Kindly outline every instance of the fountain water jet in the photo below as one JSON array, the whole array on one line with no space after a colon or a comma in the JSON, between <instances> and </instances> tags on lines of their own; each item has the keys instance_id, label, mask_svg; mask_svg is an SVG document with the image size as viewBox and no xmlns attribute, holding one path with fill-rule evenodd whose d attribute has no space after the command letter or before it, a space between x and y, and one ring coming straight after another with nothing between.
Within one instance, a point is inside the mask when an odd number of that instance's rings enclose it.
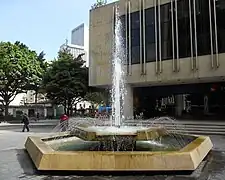
<instances>
[{"instance_id":1,"label":"fountain water jet","mask_svg":"<svg viewBox=\"0 0 225 180\"><path fill-rule=\"evenodd\" d=\"M112 69L113 73L112 78L112 125L119 127L121 126L122 121L124 117L123 113L124 109L124 100L125 90L124 83L125 85L124 78L124 68L123 66L125 57L124 56L125 52L124 50L124 46L122 38L122 23L120 19L118 7L115 7L115 20L114 39L114 50L112 64Z\"/></svg>"}]
</instances>

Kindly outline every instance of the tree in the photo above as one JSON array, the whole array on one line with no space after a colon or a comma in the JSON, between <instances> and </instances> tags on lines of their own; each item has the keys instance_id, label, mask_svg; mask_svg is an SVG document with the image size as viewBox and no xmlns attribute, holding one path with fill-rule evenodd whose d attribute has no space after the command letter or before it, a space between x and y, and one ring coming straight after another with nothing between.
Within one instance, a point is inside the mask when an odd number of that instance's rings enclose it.
<instances>
[{"instance_id":1,"label":"tree","mask_svg":"<svg viewBox=\"0 0 225 180\"><path fill-rule=\"evenodd\" d=\"M90 92L86 94L85 99L85 100L89 102L93 105L97 105L97 106L102 104L103 105L105 106L108 105L108 95L109 97L108 91L104 90L105 91L100 90L96 90L91 92Z\"/></svg>"},{"instance_id":2,"label":"tree","mask_svg":"<svg viewBox=\"0 0 225 180\"><path fill-rule=\"evenodd\" d=\"M38 76L38 80L29 85L28 90L32 90L34 91L35 99L35 104L37 104L37 100L38 94L41 90L42 86L41 88L43 77L43 73L39 73ZM37 57L37 61L41 64L40 65L42 72L46 72L47 70L48 64L45 59L44 56L45 58L45 54L43 50Z\"/></svg>"},{"instance_id":3,"label":"tree","mask_svg":"<svg viewBox=\"0 0 225 180\"><path fill-rule=\"evenodd\" d=\"M66 114L70 115L72 113L73 105L79 101L81 101L85 95L88 89L88 69L84 66L84 62L80 54L77 58L73 58L72 54L69 53L68 49L64 49L60 51L59 51L57 59L53 61L45 75L43 81L43 85L48 98L55 104L60 104L64 106L64 110Z\"/></svg>"},{"instance_id":4,"label":"tree","mask_svg":"<svg viewBox=\"0 0 225 180\"><path fill-rule=\"evenodd\" d=\"M3 100L3 103L5 111L5 116L7 119L8 115L8 110L9 104L13 101L17 94L22 93L26 91L30 84L33 84L39 81L40 74L42 74L42 69L38 60L37 62L37 56L36 52L31 50L24 44L18 41L14 43L15 44L8 42L0 42L0 96Z\"/></svg>"},{"instance_id":5,"label":"tree","mask_svg":"<svg viewBox=\"0 0 225 180\"><path fill-rule=\"evenodd\" d=\"M107 0L97 0L97 2L92 5L92 9L94 9L102 6L106 4L107 4Z\"/></svg>"}]
</instances>

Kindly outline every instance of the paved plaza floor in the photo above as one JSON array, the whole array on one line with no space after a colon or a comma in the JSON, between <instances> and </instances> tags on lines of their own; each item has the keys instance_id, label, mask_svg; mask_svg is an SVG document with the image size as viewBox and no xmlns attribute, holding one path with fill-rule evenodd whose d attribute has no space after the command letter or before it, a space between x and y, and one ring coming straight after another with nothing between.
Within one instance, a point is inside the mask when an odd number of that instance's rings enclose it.
<instances>
[{"instance_id":1,"label":"paved plaza floor","mask_svg":"<svg viewBox=\"0 0 225 180\"><path fill-rule=\"evenodd\" d=\"M36 170L33 165L28 155L24 149L24 144L26 139L28 135L43 136L48 135L51 131L51 129L46 127L42 128L38 127L30 130L32 131L28 133L26 132L22 134L21 129L17 128L8 130L0 130L0 180L74 180L138 180L225 180L225 136L211 136L214 146L213 150L201 164L197 170L191 173L184 173L165 175L146 173L132 174L123 174L91 175L86 173L84 174L74 174L68 173L58 174L49 172L44 174Z\"/></svg>"}]
</instances>

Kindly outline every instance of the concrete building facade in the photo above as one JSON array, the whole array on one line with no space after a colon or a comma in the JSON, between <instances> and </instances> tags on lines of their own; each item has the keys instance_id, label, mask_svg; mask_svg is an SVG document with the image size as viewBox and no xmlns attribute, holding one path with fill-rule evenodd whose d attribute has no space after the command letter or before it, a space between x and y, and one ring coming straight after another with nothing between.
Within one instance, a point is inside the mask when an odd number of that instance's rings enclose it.
<instances>
[{"instance_id":1,"label":"concrete building facade","mask_svg":"<svg viewBox=\"0 0 225 180\"><path fill-rule=\"evenodd\" d=\"M100 86L105 87L111 85L111 63L113 47L113 38L115 22L115 14L116 6L118 6L123 28L122 34L126 53L125 63L126 79L128 91L126 99L127 103L126 108L129 116L133 115L133 111L135 104L140 104L140 101L149 97L154 107L147 107L152 113L160 101L160 106L164 103L167 107L172 104L175 114L181 115L189 101L196 101L201 111L207 110L207 106L211 108L214 114L224 111L225 104L220 99L224 97L225 61L225 26L223 20L225 16L225 0L154 0L150 1L146 0L121 0L95 9L90 11L90 25L89 29L90 35L90 42L89 84L92 86ZM175 99L174 103L168 103L169 99ZM220 110L215 109L216 105L220 107ZM201 95L201 99L197 100ZM191 99L188 95L191 94Z\"/></svg>"}]
</instances>

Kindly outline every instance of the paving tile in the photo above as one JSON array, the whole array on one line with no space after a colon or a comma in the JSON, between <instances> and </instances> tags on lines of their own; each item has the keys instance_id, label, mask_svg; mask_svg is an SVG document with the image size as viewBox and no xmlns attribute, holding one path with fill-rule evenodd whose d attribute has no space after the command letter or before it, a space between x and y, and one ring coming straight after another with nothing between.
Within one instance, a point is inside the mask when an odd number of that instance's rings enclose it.
<instances>
[{"instance_id":1,"label":"paving tile","mask_svg":"<svg viewBox=\"0 0 225 180\"><path fill-rule=\"evenodd\" d=\"M42 174L36 170L26 151L24 149L24 143L28 135L44 136L52 130L47 128L39 129L34 129L34 131L29 133L21 133L18 129L7 131L0 131L0 180L64 180L224 180L225 174L225 142L224 144L225 137L221 136L211 136L214 146L213 150L202 163L197 170L190 174L184 174L158 175L144 174L132 175L107 175L103 176L99 175L91 176L82 175L56 174Z\"/></svg>"}]
</instances>

